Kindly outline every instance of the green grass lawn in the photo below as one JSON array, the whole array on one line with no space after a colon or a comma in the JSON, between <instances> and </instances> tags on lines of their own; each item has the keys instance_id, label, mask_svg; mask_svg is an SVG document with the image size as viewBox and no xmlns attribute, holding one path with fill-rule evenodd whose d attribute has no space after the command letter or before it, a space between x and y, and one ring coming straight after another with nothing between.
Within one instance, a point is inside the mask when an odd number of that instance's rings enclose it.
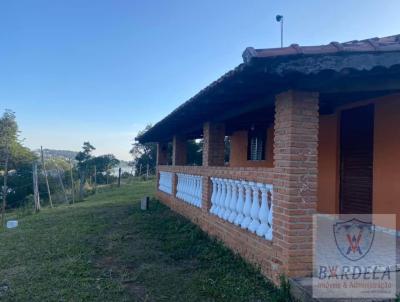
<instances>
[{"instance_id":1,"label":"green grass lawn","mask_svg":"<svg viewBox=\"0 0 400 302\"><path fill-rule=\"evenodd\" d=\"M198 228L187 220L171 211L157 201L151 201L149 211L141 211L139 207L139 199L145 195L151 195L154 190L154 182L138 182L121 188L107 189L81 203L43 210L38 214L27 216L19 220L19 228L0 231L0 301L7 301L266 301L288 301L285 291L277 290L256 270L231 252L221 244L211 239Z\"/></svg>"}]
</instances>

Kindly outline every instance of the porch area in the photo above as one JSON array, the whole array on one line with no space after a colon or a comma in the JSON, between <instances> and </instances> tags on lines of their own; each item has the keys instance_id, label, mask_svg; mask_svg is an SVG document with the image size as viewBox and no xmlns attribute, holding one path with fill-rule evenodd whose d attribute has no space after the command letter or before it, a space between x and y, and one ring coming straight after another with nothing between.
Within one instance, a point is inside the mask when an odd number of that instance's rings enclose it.
<instances>
[{"instance_id":1,"label":"porch area","mask_svg":"<svg viewBox=\"0 0 400 302\"><path fill-rule=\"evenodd\" d=\"M305 275L310 274L312 263L312 215L315 211L316 202L318 118L318 93L290 92L279 95L276 102L272 107L266 108L262 116L248 115L247 123L239 114L241 124L237 125L238 116L226 122L205 122L201 132L183 135L174 135L171 142L172 148L168 148L168 142L158 143L158 172L157 197L176 211L189 218L209 234L218 238L249 261L259 266L264 273L278 283L281 274ZM187 140L192 138L202 138L202 166L187 166ZM230 137L229 162L226 161L226 138ZM306 128L293 126L299 123ZM304 98L304 102L298 102L299 98ZM263 122L266 116L270 117Z\"/></svg>"},{"instance_id":2,"label":"porch area","mask_svg":"<svg viewBox=\"0 0 400 302\"><path fill-rule=\"evenodd\" d=\"M243 56L245 62L200 92L139 138L143 142L157 142L157 197L174 210L187 217L209 234L216 237L247 260L259 267L266 276L278 283L281 275L291 278L309 277L313 276L313 215L317 213L328 214L396 214L399 222L400 206L396 198L400 195L400 133L391 129L400 129L400 69L398 57L391 53L353 52L355 46L350 41L349 52L339 56L331 54L332 48L327 46L321 56L307 55L277 57L268 55L269 50L246 50ZM188 162L187 140L197 140L202 142L201 165ZM373 222L386 231L389 237L397 236L398 227L388 226L385 219ZM388 264L395 269L397 262ZM369 67L360 63L363 59Z\"/></svg>"}]
</instances>

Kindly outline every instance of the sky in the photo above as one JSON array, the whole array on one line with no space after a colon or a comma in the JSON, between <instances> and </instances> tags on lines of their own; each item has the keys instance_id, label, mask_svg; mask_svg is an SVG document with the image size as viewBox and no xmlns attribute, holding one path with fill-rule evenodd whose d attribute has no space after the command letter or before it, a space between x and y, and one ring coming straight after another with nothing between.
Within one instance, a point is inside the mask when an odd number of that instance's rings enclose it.
<instances>
[{"instance_id":1,"label":"sky","mask_svg":"<svg viewBox=\"0 0 400 302\"><path fill-rule=\"evenodd\" d=\"M154 124L215 79L242 62L242 53L247 46L258 48L280 47L280 26L274 19L277 14L284 15L284 44L313 45L400 34L400 0L305 0L301 1L277 0L104 0L0 0L0 113L6 109L12 109L16 114L24 144L34 150L40 147L69 150L79 150L84 141L90 141L96 148L96 154L114 153L119 159L130 160L129 150L136 134L148 124Z\"/></svg>"}]
</instances>

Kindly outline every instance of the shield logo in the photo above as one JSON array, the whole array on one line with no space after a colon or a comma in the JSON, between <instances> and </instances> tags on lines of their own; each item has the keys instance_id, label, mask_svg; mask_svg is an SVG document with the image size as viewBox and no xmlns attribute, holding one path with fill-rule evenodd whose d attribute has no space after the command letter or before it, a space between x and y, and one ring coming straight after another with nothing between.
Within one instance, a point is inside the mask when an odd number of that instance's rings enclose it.
<instances>
[{"instance_id":1,"label":"shield logo","mask_svg":"<svg viewBox=\"0 0 400 302\"><path fill-rule=\"evenodd\" d=\"M333 231L336 244L339 251L343 256L349 260L354 261L360 260L367 255L371 248L374 240L375 230L375 225L371 223L362 221L358 219L354 218L344 222L338 222L333 225Z\"/></svg>"}]
</instances>

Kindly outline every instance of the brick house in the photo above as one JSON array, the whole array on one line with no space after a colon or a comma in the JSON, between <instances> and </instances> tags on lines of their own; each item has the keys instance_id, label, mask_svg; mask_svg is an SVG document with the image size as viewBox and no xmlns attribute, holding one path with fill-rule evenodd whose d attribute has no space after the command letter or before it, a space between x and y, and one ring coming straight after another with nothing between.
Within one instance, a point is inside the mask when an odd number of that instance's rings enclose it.
<instances>
[{"instance_id":1,"label":"brick house","mask_svg":"<svg viewBox=\"0 0 400 302\"><path fill-rule=\"evenodd\" d=\"M158 142L157 197L168 206L190 219L211 235L218 238L249 261L260 266L264 274L277 282L279 275L284 274L290 277L309 276L312 271L312 214L317 213L400 213L400 203L396 199L400 192L400 35L343 43L333 42L327 45L303 47L297 45L276 49L246 49L243 54L244 62L205 88L166 117L137 139L141 142ZM203 138L202 166L187 165L186 140ZM225 143L228 137L230 142L229 162L225 161ZM168 164L168 144L172 144L172 164ZM385 221L377 222L385 227Z\"/></svg>"}]
</instances>

